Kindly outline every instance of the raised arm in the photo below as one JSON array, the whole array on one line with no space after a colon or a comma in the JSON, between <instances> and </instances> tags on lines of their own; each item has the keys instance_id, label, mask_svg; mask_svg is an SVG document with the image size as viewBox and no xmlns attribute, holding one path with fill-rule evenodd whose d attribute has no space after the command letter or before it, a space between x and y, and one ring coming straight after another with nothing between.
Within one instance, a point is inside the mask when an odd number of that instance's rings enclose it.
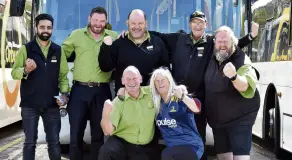
<instances>
[{"instance_id":1,"label":"raised arm","mask_svg":"<svg viewBox=\"0 0 292 160\"><path fill-rule=\"evenodd\" d=\"M114 131L117 127L119 123L121 114L120 108L121 106L116 102L119 101L116 97L112 103L110 100L107 100L105 101L102 115L101 126L105 135L112 135Z\"/></svg>"},{"instance_id":2,"label":"raised arm","mask_svg":"<svg viewBox=\"0 0 292 160\"><path fill-rule=\"evenodd\" d=\"M101 70L105 72L107 72L111 71L116 68L117 62L118 52L117 41L111 42L113 41L111 37L108 36L104 38L104 42L101 46L100 51L98 58L99 65Z\"/></svg>"},{"instance_id":3,"label":"raised arm","mask_svg":"<svg viewBox=\"0 0 292 160\"><path fill-rule=\"evenodd\" d=\"M238 42L238 46L239 48L243 48L250 44L257 36L258 34L259 24L252 22L251 33L248 34L243 37L240 38Z\"/></svg>"}]
</instances>

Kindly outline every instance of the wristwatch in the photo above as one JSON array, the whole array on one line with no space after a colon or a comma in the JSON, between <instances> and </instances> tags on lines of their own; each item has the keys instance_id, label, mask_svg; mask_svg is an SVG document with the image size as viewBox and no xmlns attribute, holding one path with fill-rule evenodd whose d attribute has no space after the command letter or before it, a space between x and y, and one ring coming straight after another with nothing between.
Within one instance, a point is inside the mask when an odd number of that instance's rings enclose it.
<instances>
[{"instance_id":1,"label":"wristwatch","mask_svg":"<svg viewBox=\"0 0 292 160\"><path fill-rule=\"evenodd\" d=\"M230 78L231 81L235 81L237 77L237 74L234 74L236 75Z\"/></svg>"}]
</instances>

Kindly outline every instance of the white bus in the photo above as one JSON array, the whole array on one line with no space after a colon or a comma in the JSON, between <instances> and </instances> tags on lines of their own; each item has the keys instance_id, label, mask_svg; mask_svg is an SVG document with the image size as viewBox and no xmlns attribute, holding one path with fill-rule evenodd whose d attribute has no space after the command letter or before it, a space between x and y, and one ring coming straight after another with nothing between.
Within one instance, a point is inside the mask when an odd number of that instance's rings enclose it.
<instances>
[{"instance_id":1,"label":"white bus","mask_svg":"<svg viewBox=\"0 0 292 160\"><path fill-rule=\"evenodd\" d=\"M254 21L260 24L259 35L248 49L248 53L254 63L255 66L260 73L260 80L258 86L261 98L261 105L253 130L253 134L271 144L277 157L281 157L281 151L285 150L292 153L292 76L292 72L291 33L291 0L253 0L247 2L244 4L245 10L243 13L243 19L249 22Z\"/></svg>"},{"instance_id":2,"label":"white bus","mask_svg":"<svg viewBox=\"0 0 292 160\"><path fill-rule=\"evenodd\" d=\"M22 4L17 1L11 0L0 0L0 33L1 37L0 52L1 56L0 57L1 64L0 73L0 128L4 127L11 124L21 120L19 104L20 104L20 97L19 93L20 85L20 81L16 81L12 79L11 74L11 68L15 60L15 56L17 52L21 45L27 42L31 39L31 18L32 0L28 0ZM20 11L24 9L25 8L26 12L22 12L18 15L16 14L18 9Z\"/></svg>"}]
</instances>

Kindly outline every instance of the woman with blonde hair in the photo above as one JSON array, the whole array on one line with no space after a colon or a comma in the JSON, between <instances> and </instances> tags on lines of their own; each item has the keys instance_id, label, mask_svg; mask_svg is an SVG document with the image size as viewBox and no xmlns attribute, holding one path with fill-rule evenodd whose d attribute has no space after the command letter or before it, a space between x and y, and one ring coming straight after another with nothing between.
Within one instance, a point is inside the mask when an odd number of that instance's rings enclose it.
<instances>
[{"instance_id":1,"label":"woman with blonde hair","mask_svg":"<svg viewBox=\"0 0 292 160\"><path fill-rule=\"evenodd\" d=\"M179 160L177 159L186 160L193 160L200 159L204 151L204 145L201 137L198 132L195 121L194 116L194 112L200 112L200 103L198 99L194 99L188 96L187 95L187 91L185 87L179 86L176 85L172 76L169 70L164 68L159 68L154 71L151 77L150 82L150 87L153 99L153 102L156 109L156 124L160 130L163 138L166 144L166 149L162 153L162 160Z\"/></svg>"}]
</instances>

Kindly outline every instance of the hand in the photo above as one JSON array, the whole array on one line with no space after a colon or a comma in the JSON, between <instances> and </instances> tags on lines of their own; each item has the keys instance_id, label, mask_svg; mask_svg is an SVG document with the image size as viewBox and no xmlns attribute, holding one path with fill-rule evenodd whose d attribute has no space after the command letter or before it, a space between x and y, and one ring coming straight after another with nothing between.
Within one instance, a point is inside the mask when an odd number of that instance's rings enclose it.
<instances>
[{"instance_id":1,"label":"hand","mask_svg":"<svg viewBox=\"0 0 292 160\"><path fill-rule=\"evenodd\" d=\"M61 96L62 102L57 99L56 98L56 102L59 106L63 106L67 104L69 100L69 98L65 95L63 95Z\"/></svg>"},{"instance_id":2,"label":"hand","mask_svg":"<svg viewBox=\"0 0 292 160\"><path fill-rule=\"evenodd\" d=\"M109 46L112 45L113 41L112 37L110 36L105 36L103 40L104 43Z\"/></svg>"},{"instance_id":3,"label":"hand","mask_svg":"<svg viewBox=\"0 0 292 160\"><path fill-rule=\"evenodd\" d=\"M173 96L174 94L177 98L181 99L184 94L184 90L183 87L177 86L176 86L173 91Z\"/></svg>"},{"instance_id":4,"label":"hand","mask_svg":"<svg viewBox=\"0 0 292 160\"><path fill-rule=\"evenodd\" d=\"M24 68L26 73L29 73L35 70L37 66L34 60L29 58L28 58L25 63L25 68Z\"/></svg>"},{"instance_id":5,"label":"hand","mask_svg":"<svg viewBox=\"0 0 292 160\"><path fill-rule=\"evenodd\" d=\"M104 116L102 117L106 117L110 116L111 110L112 112L113 105L111 101L112 100L107 99L104 103L103 111L102 115Z\"/></svg>"},{"instance_id":6,"label":"hand","mask_svg":"<svg viewBox=\"0 0 292 160\"><path fill-rule=\"evenodd\" d=\"M123 87L119 89L117 93L118 96L125 96L125 88Z\"/></svg>"},{"instance_id":7,"label":"hand","mask_svg":"<svg viewBox=\"0 0 292 160\"><path fill-rule=\"evenodd\" d=\"M258 35L259 25L258 23L252 22L251 30L251 34L252 38L254 38Z\"/></svg>"},{"instance_id":8,"label":"hand","mask_svg":"<svg viewBox=\"0 0 292 160\"><path fill-rule=\"evenodd\" d=\"M118 37L118 38L122 37L123 38L128 35L128 31L123 30Z\"/></svg>"},{"instance_id":9,"label":"hand","mask_svg":"<svg viewBox=\"0 0 292 160\"><path fill-rule=\"evenodd\" d=\"M185 85L179 85L178 87L182 89L182 91L186 96L188 93L187 89Z\"/></svg>"},{"instance_id":10,"label":"hand","mask_svg":"<svg viewBox=\"0 0 292 160\"><path fill-rule=\"evenodd\" d=\"M226 64L223 69L223 72L226 77L231 78L235 76L236 74L236 69L234 65L230 62Z\"/></svg>"}]
</instances>

